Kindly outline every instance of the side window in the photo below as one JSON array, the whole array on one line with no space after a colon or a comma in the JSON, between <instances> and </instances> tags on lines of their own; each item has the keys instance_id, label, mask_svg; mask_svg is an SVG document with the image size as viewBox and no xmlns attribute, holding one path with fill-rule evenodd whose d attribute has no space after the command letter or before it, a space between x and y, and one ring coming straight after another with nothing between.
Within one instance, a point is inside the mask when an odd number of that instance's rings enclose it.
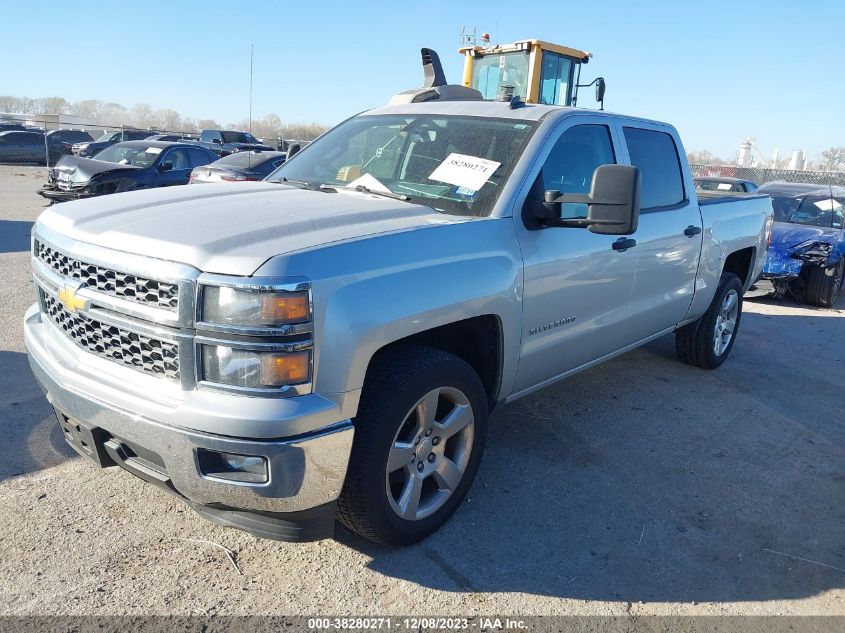
<instances>
[{"instance_id":1,"label":"side window","mask_svg":"<svg viewBox=\"0 0 845 633\"><path fill-rule=\"evenodd\" d=\"M190 167L195 167L208 164L215 159L210 158L207 153L194 149L189 149L187 150L190 160Z\"/></svg>"},{"instance_id":2,"label":"side window","mask_svg":"<svg viewBox=\"0 0 845 633\"><path fill-rule=\"evenodd\" d=\"M632 164L639 168L642 176L641 209L645 210L656 207L672 206L680 203L685 199L682 172L674 140L670 134L641 128L624 127L624 134Z\"/></svg>"},{"instance_id":3,"label":"side window","mask_svg":"<svg viewBox=\"0 0 845 633\"><path fill-rule=\"evenodd\" d=\"M540 81L540 103L550 105L565 105L569 90L569 83L572 64L571 59L544 50L542 60L542 69Z\"/></svg>"},{"instance_id":4,"label":"side window","mask_svg":"<svg viewBox=\"0 0 845 633\"><path fill-rule=\"evenodd\" d=\"M565 131L558 140L543 166L541 173L543 191L556 190L562 193L575 193L584 194L589 193L595 168L605 164L616 163L610 132L606 125L577 125ZM562 218L584 218L587 214L587 204L580 204L567 203L562 206Z\"/></svg>"},{"instance_id":5,"label":"side window","mask_svg":"<svg viewBox=\"0 0 845 633\"><path fill-rule=\"evenodd\" d=\"M162 164L170 163L173 165L172 170L182 170L190 168L190 162L186 150L181 148L169 150L162 159Z\"/></svg>"},{"instance_id":6,"label":"side window","mask_svg":"<svg viewBox=\"0 0 845 633\"><path fill-rule=\"evenodd\" d=\"M835 228L842 229L845 222L845 197L836 197L831 199L832 215L832 227Z\"/></svg>"}]
</instances>

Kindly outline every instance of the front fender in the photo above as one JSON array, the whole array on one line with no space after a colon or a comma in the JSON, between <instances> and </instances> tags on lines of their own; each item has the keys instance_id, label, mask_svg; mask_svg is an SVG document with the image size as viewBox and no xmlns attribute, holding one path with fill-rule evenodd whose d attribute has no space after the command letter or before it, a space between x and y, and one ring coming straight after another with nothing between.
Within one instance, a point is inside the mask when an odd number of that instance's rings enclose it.
<instances>
[{"instance_id":1,"label":"front fender","mask_svg":"<svg viewBox=\"0 0 845 633\"><path fill-rule=\"evenodd\" d=\"M363 385L367 369L374 354L388 344L429 329L477 316L494 315L501 321L503 338L502 395L509 394L515 376L521 328L522 262L511 219L477 219L446 219L444 224L350 241L272 259L256 271L255 275L304 276L312 280L313 297L315 353L314 362L314 390L322 395L358 391Z\"/></svg>"}]
</instances>

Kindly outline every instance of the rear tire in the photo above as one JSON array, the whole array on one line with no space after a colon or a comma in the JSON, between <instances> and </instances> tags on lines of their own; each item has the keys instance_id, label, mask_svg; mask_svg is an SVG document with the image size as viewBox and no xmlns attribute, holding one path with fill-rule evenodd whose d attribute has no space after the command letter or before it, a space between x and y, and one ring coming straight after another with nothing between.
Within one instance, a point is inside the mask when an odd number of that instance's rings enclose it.
<instances>
[{"instance_id":1,"label":"rear tire","mask_svg":"<svg viewBox=\"0 0 845 633\"><path fill-rule=\"evenodd\" d=\"M809 269L806 278L805 301L816 306L830 308L835 304L842 286L845 268L845 256L837 264L825 267L815 266Z\"/></svg>"},{"instance_id":2,"label":"rear tire","mask_svg":"<svg viewBox=\"0 0 845 633\"><path fill-rule=\"evenodd\" d=\"M741 320L743 287L739 279L735 274L723 272L714 297L706 313L696 321L676 330L676 354L682 362L706 369L714 369L722 364L730 353L734 344Z\"/></svg>"},{"instance_id":3,"label":"rear tire","mask_svg":"<svg viewBox=\"0 0 845 633\"><path fill-rule=\"evenodd\" d=\"M467 363L452 354L424 346L404 345L387 351L374 360L374 365L368 373L355 422L355 435L344 487L338 502L338 519L350 530L369 540L386 545L409 545L426 538L450 518L464 498L476 474L484 449L487 426L487 397L479 376Z\"/></svg>"}]
</instances>

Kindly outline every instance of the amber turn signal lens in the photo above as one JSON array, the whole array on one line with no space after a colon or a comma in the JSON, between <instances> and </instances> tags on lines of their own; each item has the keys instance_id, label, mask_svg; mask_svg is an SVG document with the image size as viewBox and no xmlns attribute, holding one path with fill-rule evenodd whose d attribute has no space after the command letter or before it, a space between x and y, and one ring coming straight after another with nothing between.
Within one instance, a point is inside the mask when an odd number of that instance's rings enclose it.
<instances>
[{"instance_id":1,"label":"amber turn signal lens","mask_svg":"<svg viewBox=\"0 0 845 633\"><path fill-rule=\"evenodd\" d=\"M310 351L288 353L263 353L260 357L260 380L263 385L271 387L300 384L308 381L310 369Z\"/></svg>"},{"instance_id":2,"label":"amber turn signal lens","mask_svg":"<svg viewBox=\"0 0 845 633\"><path fill-rule=\"evenodd\" d=\"M310 317L310 307L307 293L287 293L282 295L278 294L269 295L261 297L261 307L260 314L262 323L292 323L308 321Z\"/></svg>"}]
</instances>

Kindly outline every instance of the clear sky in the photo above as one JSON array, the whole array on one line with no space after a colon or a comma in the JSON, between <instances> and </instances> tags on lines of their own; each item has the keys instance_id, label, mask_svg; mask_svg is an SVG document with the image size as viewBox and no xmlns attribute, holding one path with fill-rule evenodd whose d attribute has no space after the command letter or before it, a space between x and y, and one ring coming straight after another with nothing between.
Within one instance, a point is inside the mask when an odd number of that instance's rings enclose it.
<instances>
[{"instance_id":1,"label":"clear sky","mask_svg":"<svg viewBox=\"0 0 845 633\"><path fill-rule=\"evenodd\" d=\"M134 3L110 3L87 0L28 3L0 0L4 26L0 40L0 94L35 97L61 96L71 101L94 98L124 104L149 103L154 109L173 108L185 116L229 122L247 118L250 44L255 44L254 116L275 112L285 121L315 121L333 125L351 114L384 103L392 94L421 84L420 46L438 50L450 82L460 82L463 60L457 53L461 25L488 32L500 43L529 38L544 39L594 52L594 59L583 69L582 80L601 75L607 79L607 109L668 121L678 126L688 150L707 150L730 158L746 136L754 137L768 158L776 147L782 154L803 148L811 158L830 146L845 145L845 0L748 0L693 2L673 0L565 2L487 1L360 2L318 0L293 2L145 1Z\"/></svg>"}]
</instances>

